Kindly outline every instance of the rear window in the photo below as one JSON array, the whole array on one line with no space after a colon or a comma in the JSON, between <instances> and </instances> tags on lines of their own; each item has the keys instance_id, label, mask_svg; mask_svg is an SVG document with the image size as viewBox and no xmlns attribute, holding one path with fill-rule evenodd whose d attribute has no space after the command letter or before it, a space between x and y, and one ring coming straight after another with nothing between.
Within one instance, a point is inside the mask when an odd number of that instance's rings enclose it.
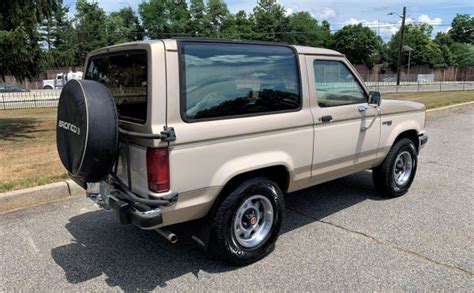
<instances>
[{"instance_id":1,"label":"rear window","mask_svg":"<svg viewBox=\"0 0 474 293\"><path fill-rule=\"evenodd\" d=\"M292 48L284 46L215 43L181 42L181 60L183 69L181 85L183 118L187 121L205 120L236 117L244 115L252 115L284 111L293 111L300 108L300 82L296 55Z\"/></svg>"},{"instance_id":2,"label":"rear window","mask_svg":"<svg viewBox=\"0 0 474 293\"><path fill-rule=\"evenodd\" d=\"M87 69L85 79L95 80L105 85L110 91L115 100L119 116L119 119L140 123L145 123L147 116L147 53L144 51L131 51L107 54L95 56L90 59Z\"/></svg>"}]
</instances>

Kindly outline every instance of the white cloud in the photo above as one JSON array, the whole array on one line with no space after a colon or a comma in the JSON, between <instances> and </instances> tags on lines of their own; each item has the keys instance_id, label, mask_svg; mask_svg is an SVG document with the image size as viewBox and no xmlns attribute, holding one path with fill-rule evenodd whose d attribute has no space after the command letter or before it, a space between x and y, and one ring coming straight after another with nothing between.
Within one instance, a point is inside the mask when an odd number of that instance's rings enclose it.
<instances>
[{"instance_id":1,"label":"white cloud","mask_svg":"<svg viewBox=\"0 0 474 293\"><path fill-rule=\"evenodd\" d=\"M343 22L343 25L352 25L359 24L359 23L372 29L375 33L379 34L382 39L386 40L388 39L399 30L400 24L401 23L393 24L395 23L390 23L378 21L377 20L371 21L364 19L360 19L350 18ZM409 20L407 17L407 21Z\"/></svg>"},{"instance_id":2,"label":"white cloud","mask_svg":"<svg viewBox=\"0 0 474 293\"><path fill-rule=\"evenodd\" d=\"M316 18L325 20L335 18L336 16L336 12L332 9L327 7L320 10L314 9Z\"/></svg>"},{"instance_id":3,"label":"white cloud","mask_svg":"<svg viewBox=\"0 0 474 293\"><path fill-rule=\"evenodd\" d=\"M442 23L442 19L438 17L431 19L428 15L424 14L423 14L418 17L418 22L423 23L429 24L435 26L437 26L441 24Z\"/></svg>"}]
</instances>

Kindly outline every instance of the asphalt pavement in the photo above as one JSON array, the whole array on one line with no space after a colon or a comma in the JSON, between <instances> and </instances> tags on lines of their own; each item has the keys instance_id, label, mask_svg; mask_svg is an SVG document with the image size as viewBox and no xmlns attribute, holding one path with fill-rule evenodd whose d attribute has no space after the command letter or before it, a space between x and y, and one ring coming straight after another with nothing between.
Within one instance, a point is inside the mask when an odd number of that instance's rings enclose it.
<instances>
[{"instance_id":1,"label":"asphalt pavement","mask_svg":"<svg viewBox=\"0 0 474 293\"><path fill-rule=\"evenodd\" d=\"M428 122L429 143L421 152L418 172L410 192L401 198L383 199L374 194L370 171L363 172L286 196L288 212L283 231L272 254L257 263L241 268L235 268L209 258L190 240L182 237L176 245L169 244L155 232L138 230L132 226L122 226L115 222L111 213L97 209L85 198L66 200L0 215L0 291L31 291L152 290L167 289L175 291L236 290L296 290L353 291L412 290L473 291L474 254L473 233L474 107L469 106L449 113L430 115Z\"/></svg>"}]
</instances>

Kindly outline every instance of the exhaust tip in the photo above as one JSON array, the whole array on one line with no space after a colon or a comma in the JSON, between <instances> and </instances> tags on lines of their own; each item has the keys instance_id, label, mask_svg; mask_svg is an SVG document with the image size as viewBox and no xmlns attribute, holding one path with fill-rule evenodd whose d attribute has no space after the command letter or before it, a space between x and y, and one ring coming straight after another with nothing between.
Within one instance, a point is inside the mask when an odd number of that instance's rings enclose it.
<instances>
[{"instance_id":1,"label":"exhaust tip","mask_svg":"<svg viewBox=\"0 0 474 293\"><path fill-rule=\"evenodd\" d=\"M156 229L155 231L171 243L174 244L178 242L178 236L172 232L167 230L161 229Z\"/></svg>"},{"instance_id":2,"label":"exhaust tip","mask_svg":"<svg viewBox=\"0 0 474 293\"><path fill-rule=\"evenodd\" d=\"M174 244L178 242L178 238L177 235L176 235L172 233L172 235L170 235L168 240L172 243Z\"/></svg>"}]
</instances>

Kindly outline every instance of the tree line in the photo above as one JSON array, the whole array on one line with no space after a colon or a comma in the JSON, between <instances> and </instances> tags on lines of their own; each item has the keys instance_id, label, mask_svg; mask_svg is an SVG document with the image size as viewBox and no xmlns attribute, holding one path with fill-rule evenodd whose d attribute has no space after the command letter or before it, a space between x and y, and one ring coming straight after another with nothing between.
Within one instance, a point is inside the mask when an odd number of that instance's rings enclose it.
<instances>
[{"instance_id":1,"label":"tree line","mask_svg":"<svg viewBox=\"0 0 474 293\"><path fill-rule=\"evenodd\" d=\"M62 4L62 0L10 0L0 2L0 76L13 75L18 79L33 78L46 68L55 68L82 65L87 54L92 50L106 46L126 42L147 39L186 37L252 40L279 42L317 47L331 48L345 54L352 63L365 65L371 69L375 63L394 69L397 63L400 32L396 32L386 44L371 28L361 24L347 25L333 33L327 20L319 21L306 11L287 14L285 8L275 0L259 0L250 14L242 10L232 14L223 0L192 0L188 2L181 0L146 0L139 5L137 14L130 6L108 14L97 3L86 0L78 0L75 5L76 12L73 18L68 16L69 8ZM408 24L405 28L404 44L413 49L410 60L411 65L430 65L436 68L451 66L474 66L474 17L467 14L458 14L452 21L449 32L440 32L432 39L433 27L427 24ZM407 64L407 53L401 63Z\"/></svg>"}]
</instances>

